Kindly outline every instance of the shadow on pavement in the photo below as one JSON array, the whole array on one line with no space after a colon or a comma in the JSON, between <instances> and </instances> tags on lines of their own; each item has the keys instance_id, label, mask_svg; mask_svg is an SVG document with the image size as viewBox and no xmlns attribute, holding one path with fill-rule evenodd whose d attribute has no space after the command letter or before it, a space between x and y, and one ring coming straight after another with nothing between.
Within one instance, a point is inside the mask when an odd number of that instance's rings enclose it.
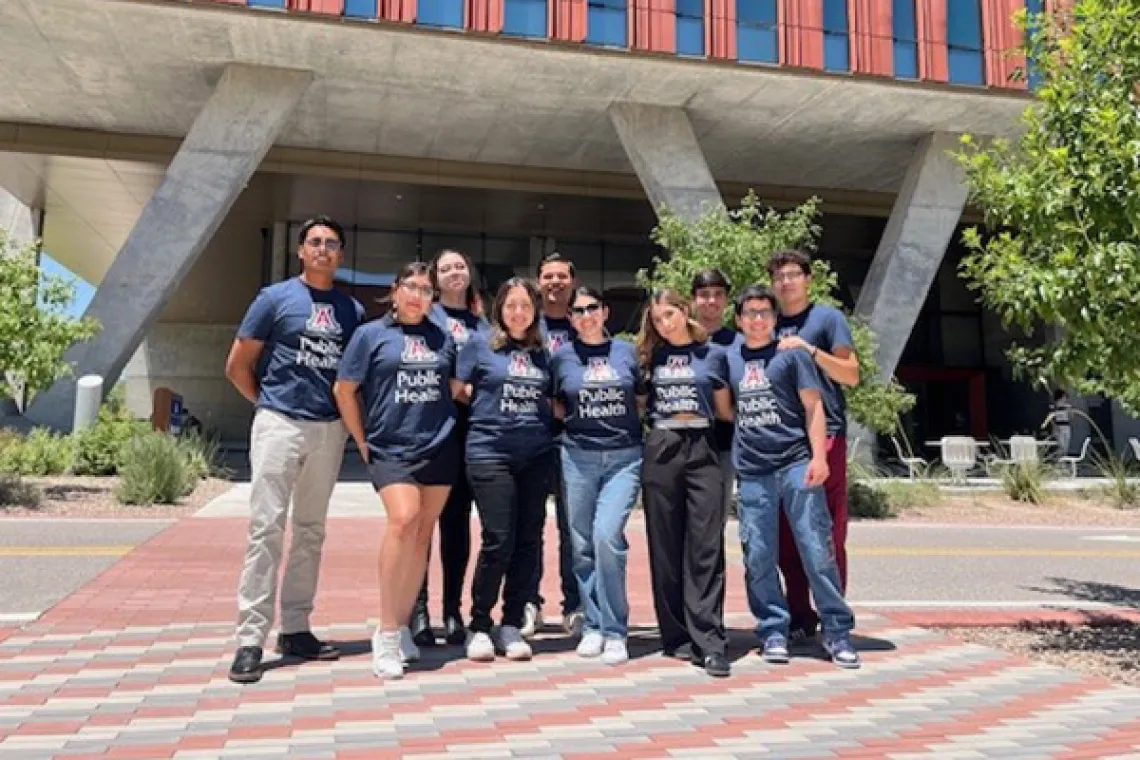
<instances>
[{"instance_id":1,"label":"shadow on pavement","mask_svg":"<svg viewBox=\"0 0 1140 760\"><path fill-rule=\"evenodd\" d=\"M1115 584L1090 581L1083 581L1067 578L1050 577L1046 580L1053 586L1045 587L1023 587L1027 590L1051 595L1060 594L1078 601L1105 603L1120 607L1140 610L1140 590Z\"/></svg>"}]
</instances>

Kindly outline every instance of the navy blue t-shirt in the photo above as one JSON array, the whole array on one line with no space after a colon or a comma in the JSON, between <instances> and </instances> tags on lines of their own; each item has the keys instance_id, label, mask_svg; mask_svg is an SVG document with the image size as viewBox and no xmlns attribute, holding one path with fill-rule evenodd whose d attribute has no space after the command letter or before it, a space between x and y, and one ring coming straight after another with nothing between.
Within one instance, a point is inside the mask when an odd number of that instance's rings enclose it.
<instances>
[{"instance_id":1,"label":"navy blue t-shirt","mask_svg":"<svg viewBox=\"0 0 1140 760\"><path fill-rule=\"evenodd\" d=\"M363 307L353 298L334 289L324 290L311 287L297 277L263 288L244 316L238 331L238 338L258 340L264 343L260 367L258 407L270 409L293 419L309 421L330 421L340 417L332 393L332 387L345 346L364 317Z\"/></svg>"},{"instance_id":2,"label":"navy blue t-shirt","mask_svg":"<svg viewBox=\"0 0 1140 760\"><path fill-rule=\"evenodd\" d=\"M632 344L619 340L610 340L598 345L589 345L577 339L555 353L552 366L555 394L564 401L566 408L564 445L591 450L613 450L637 446L642 443L642 428L638 411L637 397L646 393L637 362L636 352Z\"/></svg>"},{"instance_id":3,"label":"navy blue t-shirt","mask_svg":"<svg viewBox=\"0 0 1140 760\"><path fill-rule=\"evenodd\" d=\"M451 337L456 346L457 351L461 351L473 334L489 335L490 327L486 320L476 315L468 309L457 309L443 305L437 302L433 305L429 318L445 330Z\"/></svg>"},{"instance_id":4,"label":"navy blue t-shirt","mask_svg":"<svg viewBox=\"0 0 1140 760\"><path fill-rule=\"evenodd\" d=\"M543 339L547 352L552 356L563 346L568 344L576 338L576 332L568 318L553 318L541 314L540 323Z\"/></svg>"},{"instance_id":5,"label":"navy blue t-shirt","mask_svg":"<svg viewBox=\"0 0 1140 760\"><path fill-rule=\"evenodd\" d=\"M730 385L734 395L736 415L733 455L734 468L744 477L759 477L796 463L809 460L811 455L805 412L799 393L802 389L822 391L820 375L807 351L801 349L777 351L775 341L762 348L750 349L742 342L729 349L728 358Z\"/></svg>"},{"instance_id":6,"label":"navy blue t-shirt","mask_svg":"<svg viewBox=\"0 0 1140 760\"><path fill-rule=\"evenodd\" d=\"M455 372L456 354L453 341L439 326L427 319L415 325L402 325L390 314L360 327L350 342L341 362L338 379L359 383L363 394L367 442L372 456L404 462L416 462L434 457L455 427L456 409L450 390L450 381Z\"/></svg>"},{"instance_id":7,"label":"navy blue t-shirt","mask_svg":"<svg viewBox=\"0 0 1140 760\"><path fill-rule=\"evenodd\" d=\"M456 378L473 386L466 450L467 461L502 461L523 462L550 451L553 445L551 398L552 392L549 358L543 349L526 348L510 340L501 349L493 350L488 339L481 335L474 335L459 355Z\"/></svg>"},{"instance_id":8,"label":"navy blue t-shirt","mask_svg":"<svg viewBox=\"0 0 1140 760\"><path fill-rule=\"evenodd\" d=\"M714 425L714 437L718 451L725 452L731 452L734 429L733 423L717 419ZM714 344L725 348L726 350L742 337L739 332L723 326L709 336L709 341Z\"/></svg>"},{"instance_id":9,"label":"navy blue t-shirt","mask_svg":"<svg viewBox=\"0 0 1140 760\"><path fill-rule=\"evenodd\" d=\"M805 310L794 316L779 315L776 326L776 340L792 335L797 335L810 344L830 354L834 354L837 349L844 347L854 350L854 341L848 321L841 311L831 306L820 304L811 304ZM829 436L845 436L847 427L845 398L842 386L829 378L825 372L820 371L825 409L827 414Z\"/></svg>"},{"instance_id":10,"label":"navy blue t-shirt","mask_svg":"<svg viewBox=\"0 0 1140 760\"><path fill-rule=\"evenodd\" d=\"M724 348L705 342L680 346L664 345L653 353L649 375L649 413L652 420L656 421L681 414L693 415L715 421L714 391L726 387L728 379Z\"/></svg>"}]
</instances>

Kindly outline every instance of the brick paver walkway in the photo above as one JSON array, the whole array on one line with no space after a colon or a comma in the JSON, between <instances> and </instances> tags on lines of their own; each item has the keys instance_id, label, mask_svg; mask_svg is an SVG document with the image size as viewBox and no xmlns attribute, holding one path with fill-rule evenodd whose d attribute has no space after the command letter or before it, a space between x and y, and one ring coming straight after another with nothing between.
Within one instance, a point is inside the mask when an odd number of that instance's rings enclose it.
<instances>
[{"instance_id":1,"label":"brick paver walkway","mask_svg":"<svg viewBox=\"0 0 1140 760\"><path fill-rule=\"evenodd\" d=\"M368 621L377 609L375 561L379 519L336 518L331 523L314 627L341 644L347 655L336 663L277 663L259 684L243 687L228 682L235 588L244 540L243 520L190 518L171 527L24 630L0 629L0 757L233 758L290 757L386 758L399 757L984 758L1140 758L1140 691L1030 662L879 616L861 615L857 643L863 651L864 669L846 672L817 657L797 658L788 666L768 666L754 655L737 567L730 573L733 677L719 681L686 664L664 658L654 648L644 537L638 524L631 526L631 597L635 631L631 663L615 669L576 657L572 643L553 631L541 635L531 663L468 664L457 649L425 650L425 658L402 682L379 682L370 674ZM557 598L555 578L549 572L544 587L551 618ZM547 568L556 567L550 525Z\"/></svg>"}]
</instances>

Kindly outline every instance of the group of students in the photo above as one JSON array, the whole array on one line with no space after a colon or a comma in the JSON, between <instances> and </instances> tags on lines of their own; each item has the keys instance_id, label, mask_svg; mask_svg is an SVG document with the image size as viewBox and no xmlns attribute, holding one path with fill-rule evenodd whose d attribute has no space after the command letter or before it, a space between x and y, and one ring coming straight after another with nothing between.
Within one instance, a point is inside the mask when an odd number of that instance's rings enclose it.
<instances>
[{"instance_id":1,"label":"group of students","mask_svg":"<svg viewBox=\"0 0 1140 760\"><path fill-rule=\"evenodd\" d=\"M644 508L654 604L664 653L692 661L713 676L729 676L724 621L726 504L737 482L747 594L766 661L786 662L790 641L811 638L821 617L824 648L840 667L860 666L849 636L855 621L844 599L846 514L843 386L858 382L858 368L849 328L841 311L810 302L811 260L799 251L779 251L770 261L774 292L758 284L745 287L733 302L737 331L722 326L731 285L716 269L697 274L689 297L670 288L651 292L635 344L612 338L605 329L609 311L599 291L576 284L573 263L554 253L539 264L536 281L514 276L500 286L488 310L480 301L470 260L461 251L443 250L430 263L410 262L396 274L388 313L367 323L361 305L333 287L344 249L344 232L334 220L320 216L303 224L298 239L302 275L264 289L249 309L227 361L227 377L257 408L251 433L252 496L248 546L239 591L238 645L229 678L244 683L260 680L263 647L273 621L283 540L292 500L293 539L280 593L278 652L307 659L336 659L340 652L309 629L329 501L348 435L354 440L388 517L379 559L380 615L372 640L372 670L380 678L397 679L435 638L426 609L426 575L434 530L440 525L445 639L476 661L531 658L529 639L541 617L542 540L548 495L555 493L565 629L578 638L577 653L615 666L628 660L627 540L624 529L640 495ZM470 544L471 500L480 518L482 540L470 588L470 620L464 624L460 608ZM492 618L502 600L498 627Z\"/></svg>"}]
</instances>

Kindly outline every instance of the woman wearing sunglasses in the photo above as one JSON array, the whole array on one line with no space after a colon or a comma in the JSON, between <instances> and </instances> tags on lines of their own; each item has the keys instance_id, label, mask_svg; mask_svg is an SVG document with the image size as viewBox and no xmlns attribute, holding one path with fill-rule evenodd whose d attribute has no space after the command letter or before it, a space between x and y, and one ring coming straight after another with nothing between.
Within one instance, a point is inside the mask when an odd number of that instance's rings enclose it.
<instances>
[{"instance_id":1,"label":"woman wearing sunglasses","mask_svg":"<svg viewBox=\"0 0 1140 760\"><path fill-rule=\"evenodd\" d=\"M723 480L713 433L714 419L733 419L732 398L727 383L727 362L723 348L708 343L706 330L692 318L688 300L675 290L665 289L652 292L637 341L638 360L648 377L651 430L647 436L642 477L653 596L663 647L667 654L692 660L712 676L722 677L730 675L723 618L725 583Z\"/></svg>"},{"instance_id":2,"label":"woman wearing sunglasses","mask_svg":"<svg viewBox=\"0 0 1140 760\"><path fill-rule=\"evenodd\" d=\"M401 679L405 662L418 659L419 651L406 627L424 577L431 536L462 460L453 432L457 415L451 385L457 357L453 340L441 327L427 319L434 293L426 263L413 262L400 269L392 289L392 311L387 315L356 330L341 360L334 394L342 417L368 466L371 479L388 513L379 564L381 600L380 621L373 636L373 671L378 678Z\"/></svg>"},{"instance_id":3,"label":"woman wearing sunglasses","mask_svg":"<svg viewBox=\"0 0 1140 760\"><path fill-rule=\"evenodd\" d=\"M573 549L573 566L584 608L585 621L577 652L582 657L600 657L603 663L614 665L627 661L628 605L626 578L628 546L624 530L639 492L642 461L642 436L640 415L646 401L633 345L609 338L605 325L610 312L596 289L579 286L571 296L570 315L576 338L554 355L552 368L556 401L564 415L565 427L561 457L567 510Z\"/></svg>"}]
</instances>

